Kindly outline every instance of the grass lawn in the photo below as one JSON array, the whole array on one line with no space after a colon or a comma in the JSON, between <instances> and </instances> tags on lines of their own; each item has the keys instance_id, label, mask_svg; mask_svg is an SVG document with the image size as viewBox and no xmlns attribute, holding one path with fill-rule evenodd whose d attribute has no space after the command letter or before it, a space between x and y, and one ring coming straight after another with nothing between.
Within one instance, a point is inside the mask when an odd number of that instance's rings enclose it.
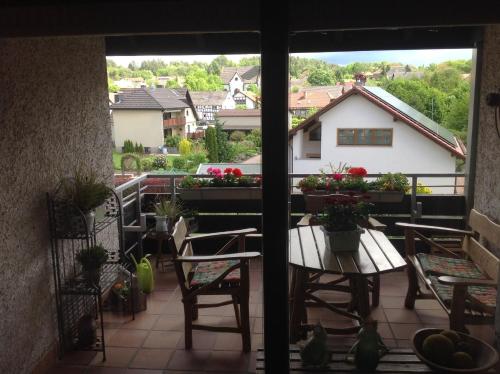
<instances>
[{"instance_id":1,"label":"grass lawn","mask_svg":"<svg viewBox=\"0 0 500 374\"><path fill-rule=\"evenodd\" d=\"M113 161L114 169L120 171L121 171L121 163L122 153L117 152L113 150ZM172 167L172 159L173 159L179 156L177 155L167 155L167 167ZM142 157L150 157L153 155L145 155Z\"/></svg>"}]
</instances>

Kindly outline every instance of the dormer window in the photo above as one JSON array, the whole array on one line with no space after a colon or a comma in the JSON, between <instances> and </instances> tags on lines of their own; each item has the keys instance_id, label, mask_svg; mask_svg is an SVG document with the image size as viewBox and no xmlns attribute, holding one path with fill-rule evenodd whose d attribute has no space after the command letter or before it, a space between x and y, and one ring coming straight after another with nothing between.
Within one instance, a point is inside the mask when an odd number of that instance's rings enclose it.
<instances>
[{"instance_id":1,"label":"dormer window","mask_svg":"<svg viewBox=\"0 0 500 374\"><path fill-rule=\"evenodd\" d=\"M235 75L234 81L238 81L238 77L236 76Z\"/></svg>"}]
</instances>

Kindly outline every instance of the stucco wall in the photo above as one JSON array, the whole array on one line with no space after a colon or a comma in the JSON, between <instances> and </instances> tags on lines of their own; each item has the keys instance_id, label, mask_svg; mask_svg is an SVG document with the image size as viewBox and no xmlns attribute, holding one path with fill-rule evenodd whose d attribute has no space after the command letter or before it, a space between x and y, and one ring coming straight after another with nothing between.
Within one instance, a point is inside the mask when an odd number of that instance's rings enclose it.
<instances>
[{"instance_id":1,"label":"stucco wall","mask_svg":"<svg viewBox=\"0 0 500 374\"><path fill-rule=\"evenodd\" d=\"M494 128L495 124L494 111L492 107L487 106L485 100L487 93L492 92L497 92L500 85L500 26L491 26L486 28L484 46L484 56L482 70L482 78L480 92L480 110L478 138L478 148L476 170L474 206L498 222L500 222L500 140Z\"/></svg>"},{"instance_id":2,"label":"stucco wall","mask_svg":"<svg viewBox=\"0 0 500 374\"><path fill-rule=\"evenodd\" d=\"M260 129L261 125L261 116L219 116L218 119L223 125L223 130L240 130L244 131L245 130Z\"/></svg>"},{"instance_id":3,"label":"stucco wall","mask_svg":"<svg viewBox=\"0 0 500 374\"><path fill-rule=\"evenodd\" d=\"M146 147L151 147L151 152L155 152L159 146L164 145L163 128L163 119L161 110L119 110L115 109L113 111L114 137L115 145L119 151L123 145L125 140L130 140Z\"/></svg>"},{"instance_id":4,"label":"stucco wall","mask_svg":"<svg viewBox=\"0 0 500 374\"><path fill-rule=\"evenodd\" d=\"M56 338L55 303L52 293L52 273L45 193L53 188L61 176L68 175L80 164L90 165L110 180L113 172L111 160L111 132L109 116L104 38L42 38L36 39L0 39L0 163L3 176L0 180L0 212L0 256L1 266L0 299L0 373L28 373L45 354L52 349Z\"/></svg>"}]
</instances>

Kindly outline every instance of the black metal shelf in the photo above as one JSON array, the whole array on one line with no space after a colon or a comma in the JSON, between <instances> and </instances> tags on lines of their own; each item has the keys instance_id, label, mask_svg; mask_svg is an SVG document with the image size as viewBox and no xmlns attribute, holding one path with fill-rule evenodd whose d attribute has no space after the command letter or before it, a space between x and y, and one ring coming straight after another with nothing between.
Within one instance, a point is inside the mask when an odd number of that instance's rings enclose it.
<instances>
[{"instance_id":1,"label":"black metal shelf","mask_svg":"<svg viewBox=\"0 0 500 374\"><path fill-rule=\"evenodd\" d=\"M112 288L116 281L128 277L132 280L131 266L127 257L123 252L123 235L122 210L119 198L114 191L111 196L99 210L99 217L89 230L85 214L70 202L65 200L58 188L54 194L47 194L49 216L52 260L58 321L60 356L71 350L90 350L103 352L103 361L106 357L103 318L103 297ZM100 280L98 285L89 284L82 276L80 265L76 259L77 253L99 243L99 233L116 236L117 245L113 248L108 248L108 263L104 264L101 270ZM91 346L83 347L78 342L80 323L83 317L89 318L90 315L97 327L96 340Z\"/></svg>"}]
</instances>

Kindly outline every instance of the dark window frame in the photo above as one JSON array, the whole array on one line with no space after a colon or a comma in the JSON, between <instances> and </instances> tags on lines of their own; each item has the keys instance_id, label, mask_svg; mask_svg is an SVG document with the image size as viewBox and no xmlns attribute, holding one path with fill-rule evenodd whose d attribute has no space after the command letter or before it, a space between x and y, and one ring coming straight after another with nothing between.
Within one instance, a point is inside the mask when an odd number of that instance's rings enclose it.
<instances>
[{"instance_id":1,"label":"dark window frame","mask_svg":"<svg viewBox=\"0 0 500 374\"><path fill-rule=\"evenodd\" d=\"M364 146L387 147L391 147L393 144L394 132L392 128L337 128L337 146ZM385 139L385 136L381 134L377 136L377 131L390 131L390 143L376 143L377 139ZM341 140L345 140L346 136L341 134L342 131L353 131L352 138L352 143L341 143ZM360 137L366 139L366 135L361 135L359 131L370 131L370 143L364 143L359 141Z\"/></svg>"}]
</instances>

